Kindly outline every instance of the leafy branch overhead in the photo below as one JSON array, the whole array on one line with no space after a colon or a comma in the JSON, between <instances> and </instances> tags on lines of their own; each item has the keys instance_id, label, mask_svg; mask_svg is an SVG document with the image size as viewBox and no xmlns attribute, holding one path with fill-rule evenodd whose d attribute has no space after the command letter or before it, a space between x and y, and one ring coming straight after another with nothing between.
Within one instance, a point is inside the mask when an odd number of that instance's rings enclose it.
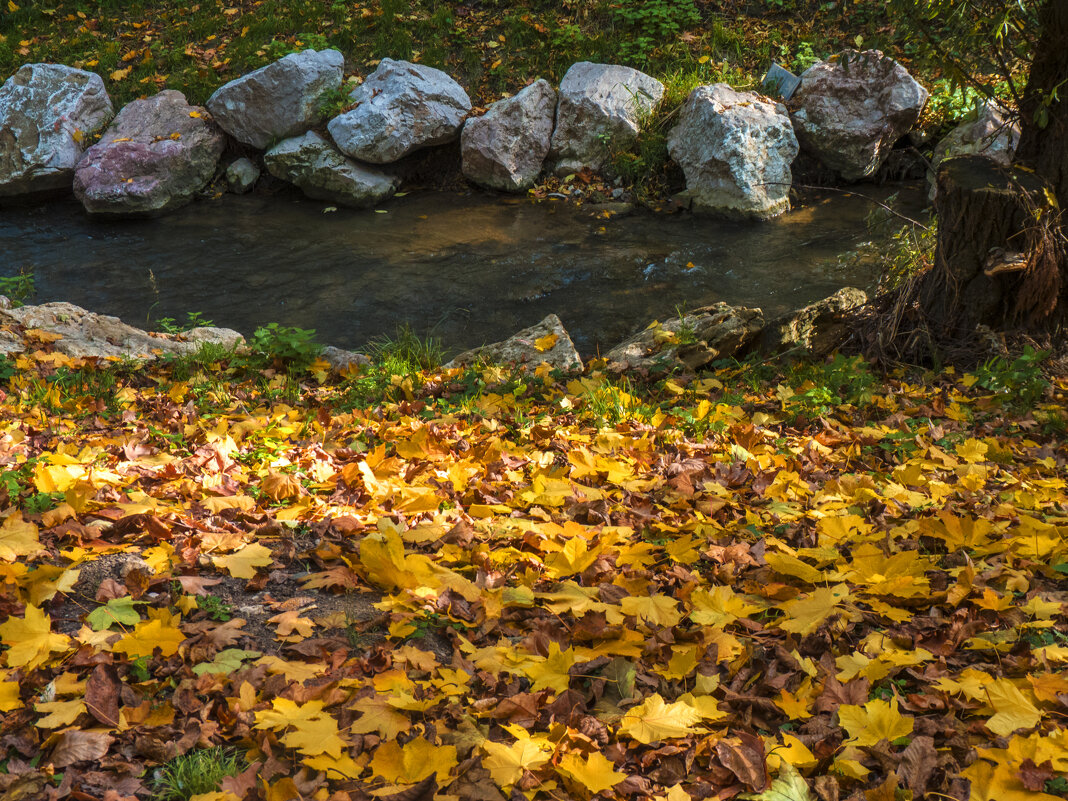
<instances>
[{"instance_id":1,"label":"leafy branch overhead","mask_svg":"<svg viewBox=\"0 0 1068 801\"><path fill-rule=\"evenodd\" d=\"M1065 382L1044 380L1035 354L1013 364L993 361L972 372L875 377L862 360L840 358L781 369L758 364L623 384L598 365L571 379L543 367L525 376L500 367L433 369L392 350L339 376L280 328L266 334L295 351L277 364L208 351L137 370L63 356L48 342L10 362L0 412L0 725L0 792L7 798L145 799L500 799L898 798L1049 799L1066 797L1068 684Z\"/></svg>"}]
</instances>

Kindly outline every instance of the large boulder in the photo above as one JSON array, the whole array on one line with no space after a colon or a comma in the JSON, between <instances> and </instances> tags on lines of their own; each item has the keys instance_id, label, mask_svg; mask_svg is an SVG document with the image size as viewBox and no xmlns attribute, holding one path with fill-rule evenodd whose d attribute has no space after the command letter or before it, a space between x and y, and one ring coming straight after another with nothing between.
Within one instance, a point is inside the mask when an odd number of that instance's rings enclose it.
<instances>
[{"instance_id":1,"label":"large boulder","mask_svg":"<svg viewBox=\"0 0 1068 801\"><path fill-rule=\"evenodd\" d=\"M694 88L682 107L678 124L668 137L668 152L684 171L687 187L685 195L690 198L695 209L739 217L767 219L790 209L789 192L792 180L790 166L798 151L798 144L785 106L768 101L753 93L735 91L725 83Z\"/></svg>"},{"instance_id":2,"label":"large boulder","mask_svg":"<svg viewBox=\"0 0 1068 801\"><path fill-rule=\"evenodd\" d=\"M310 131L302 136L285 140L265 153L264 164L271 175L298 186L309 197L356 208L367 207L393 195L399 182L395 177L347 158L329 141L314 131Z\"/></svg>"},{"instance_id":3,"label":"large boulder","mask_svg":"<svg viewBox=\"0 0 1068 801\"><path fill-rule=\"evenodd\" d=\"M419 64L386 58L381 60L376 70L351 92L350 99L357 107L329 121L328 130L341 151L352 158L371 163L382 164L391 163L416 150L453 141L458 136L472 103L461 86L443 71Z\"/></svg>"},{"instance_id":4,"label":"large boulder","mask_svg":"<svg viewBox=\"0 0 1068 801\"><path fill-rule=\"evenodd\" d=\"M60 336L54 343L55 350L72 357L129 358L151 360L162 354L188 355L197 351L204 342L212 342L235 348L244 343L243 336L231 329L211 327L197 328L181 334L150 333L123 323L119 318L90 312L76 305L64 302L55 302L39 305L0 310L0 325L45 331ZM22 351L28 346L16 332L12 351Z\"/></svg>"},{"instance_id":5,"label":"large boulder","mask_svg":"<svg viewBox=\"0 0 1068 801\"><path fill-rule=\"evenodd\" d=\"M819 62L801 74L801 83L790 102L794 126L802 149L808 152L847 181L855 181L870 177L877 171L898 139L909 131L916 122L928 97L928 92L900 64L876 50L860 52L849 49L827 61Z\"/></svg>"},{"instance_id":6,"label":"large boulder","mask_svg":"<svg viewBox=\"0 0 1068 801\"><path fill-rule=\"evenodd\" d=\"M445 369L467 366L480 361L495 364L512 364L525 371L546 363L552 367L567 372L580 372L583 368L583 363L568 333L557 315L550 314L537 324L522 330L505 340L463 352L446 364Z\"/></svg>"},{"instance_id":7,"label":"large boulder","mask_svg":"<svg viewBox=\"0 0 1068 801\"><path fill-rule=\"evenodd\" d=\"M616 371L631 370L669 370L679 368L691 371L701 369L717 359L729 357L744 348L758 336L764 324L763 314L760 308L734 307L721 302L663 322L656 322L612 349L605 356L609 368Z\"/></svg>"},{"instance_id":8,"label":"large boulder","mask_svg":"<svg viewBox=\"0 0 1068 801\"><path fill-rule=\"evenodd\" d=\"M838 348L852 332L849 313L868 303L868 295L861 289L846 286L829 297L778 317L767 324L754 344L753 349L769 354L798 351L815 356L823 356Z\"/></svg>"},{"instance_id":9,"label":"large boulder","mask_svg":"<svg viewBox=\"0 0 1068 801\"><path fill-rule=\"evenodd\" d=\"M87 139L106 124L113 116L113 107L102 80L97 74L61 65L40 63L24 65L0 87L0 197L12 197L70 188L75 167L82 156Z\"/></svg>"},{"instance_id":10,"label":"large boulder","mask_svg":"<svg viewBox=\"0 0 1068 801\"><path fill-rule=\"evenodd\" d=\"M73 186L74 193L90 213L109 215L154 215L185 205L204 187L213 176L225 145L225 137L202 107L191 106L180 91L166 90L146 99L133 101L122 109L99 142L90 148L76 168Z\"/></svg>"},{"instance_id":11,"label":"large boulder","mask_svg":"<svg viewBox=\"0 0 1068 801\"><path fill-rule=\"evenodd\" d=\"M662 98L664 85L650 76L629 67L582 62L570 66L560 85L555 128L552 137L549 158L557 175L564 175L588 167L596 171L605 165L611 148L625 148L635 140L645 120Z\"/></svg>"},{"instance_id":12,"label":"large boulder","mask_svg":"<svg viewBox=\"0 0 1068 801\"><path fill-rule=\"evenodd\" d=\"M930 198L934 200L937 168L944 159L959 156L978 156L989 159L1003 166L1010 166L1022 131L1019 120L1010 120L1005 109L995 102L989 101L981 106L971 118L957 126L936 145L927 174Z\"/></svg>"},{"instance_id":13,"label":"large boulder","mask_svg":"<svg viewBox=\"0 0 1068 801\"><path fill-rule=\"evenodd\" d=\"M344 58L338 50L307 50L290 54L270 64L223 85L207 100L207 107L219 125L239 142L263 150L283 139L303 133L324 120L322 104L324 94L341 88Z\"/></svg>"},{"instance_id":14,"label":"large boulder","mask_svg":"<svg viewBox=\"0 0 1068 801\"><path fill-rule=\"evenodd\" d=\"M468 179L483 186L509 192L524 191L534 184L549 150L554 118L556 94L548 82L541 78L512 97L494 103L483 116L467 120L461 135L462 171Z\"/></svg>"}]
</instances>

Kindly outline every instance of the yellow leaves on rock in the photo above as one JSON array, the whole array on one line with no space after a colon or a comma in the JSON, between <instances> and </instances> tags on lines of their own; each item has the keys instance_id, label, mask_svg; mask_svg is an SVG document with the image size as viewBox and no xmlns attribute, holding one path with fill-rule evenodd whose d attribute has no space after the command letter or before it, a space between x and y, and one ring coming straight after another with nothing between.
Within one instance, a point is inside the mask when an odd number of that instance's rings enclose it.
<instances>
[{"instance_id":1,"label":"yellow leaves on rock","mask_svg":"<svg viewBox=\"0 0 1068 801\"><path fill-rule=\"evenodd\" d=\"M808 596L781 603L778 608L785 612L785 618L778 623L779 628L792 633L806 635L812 632L829 617L842 609L842 605L848 603L851 598L848 586L843 583L832 587L819 587Z\"/></svg>"},{"instance_id":2,"label":"yellow leaves on rock","mask_svg":"<svg viewBox=\"0 0 1068 801\"><path fill-rule=\"evenodd\" d=\"M550 333L535 340L533 345L538 352L545 352L551 350L556 344L559 338L558 334L554 333Z\"/></svg>"},{"instance_id":3,"label":"yellow leaves on rock","mask_svg":"<svg viewBox=\"0 0 1068 801\"><path fill-rule=\"evenodd\" d=\"M451 745L436 746L422 738L416 738L402 746L394 740L385 741L375 751L370 764L373 775L391 784L413 784L435 774L440 783L458 763L456 747Z\"/></svg>"},{"instance_id":4,"label":"yellow leaves on rock","mask_svg":"<svg viewBox=\"0 0 1068 801\"><path fill-rule=\"evenodd\" d=\"M626 774L615 770L615 764L598 752L594 752L584 759L576 754L570 753L563 756L557 765L557 769L560 774L575 781L591 793L599 793L608 790L621 782L626 778Z\"/></svg>"},{"instance_id":5,"label":"yellow leaves on rock","mask_svg":"<svg viewBox=\"0 0 1068 801\"><path fill-rule=\"evenodd\" d=\"M619 726L619 732L643 744L649 744L656 741L684 737L695 732L694 726L701 720L701 715L694 707L682 702L667 703L658 693L646 698L643 702L624 713Z\"/></svg>"},{"instance_id":6,"label":"yellow leaves on rock","mask_svg":"<svg viewBox=\"0 0 1068 801\"><path fill-rule=\"evenodd\" d=\"M217 567L227 570L234 578L250 579L254 578L258 568L269 566L273 561L270 549L258 543L253 543L243 547L231 554L211 557L213 562Z\"/></svg>"},{"instance_id":7,"label":"yellow leaves on rock","mask_svg":"<svg viewBox=\"0 0 1068 801\"><path fill-rule=\"evenodd\" d=\"M280 739L288 747L293 748L308 756L326 754L338 759L347 745L339 735L337 720L324 710L323 701L313 700L302 705L285 698L275 698L272 702L272 709L257 711L255 729L271 729L285 732Z\"/></svg>"},{"instance_id":8,"label":"yellow leaves on rock","mask_svg":"<svg viewBox=\"0 0 1068 801\"><path fill-rule=\"evenodd\" d=\"M1008 736L1019 729L1031 729L1039 724L1042 717L1041 713L1013 682L1007 679L1000 678L990 683L984 688L989 704L996 712L985 724L988 729L999 736Z\"/></svg>"},{"instance_id":9,"label":"yellow leaves on rock","mask_svg":"<svg viewBox=\"0 0 1068 801\"><path fill-rule=\"evenodd\" d=\"M23 557L35 556L42 551L38 536L38 528L34 523L24 520L20 512L15 512L7 517L0 528L0 560L13 562Z\"/></svg>"},{"instance_id":10,"label":"yellow leaves on rock","mask_svg":"<svg viewBox=\"0 0 1068 801\"><path fill-rule=\"evenodd\" d=\"M899 738L909 735L913 730L913 718L900 715L897 698L893 698L889 702L879 699L873 699L862 706L856 705L841 705L838 710L839 723L851 737L847 744L858 746L872 746L884 739L893 742Z\"/></svg>"},{"instance_id":11,"label":"yellow leaves on rock","mask_svg":"<svg viewBox=\"0 0 1068 801\"><path fill-rule=\"evenodd\" d=\"M68 650L69 638L65 635L51 632L51 618L40 609L27 603L23 618L9 617L4 623L0 623L0 642L11 647L4 654L8 667L19 667L30 670L45 664L53 653Z\"/></svg>"},{"instance_id":12,"label":"yellow leaves on rock","mask_svg":"<svg viewBox=\"0 0 1068 801\"><path fill-rule=\"evenodd\" d=\"M160 649L161 655L165 657L175 654L186 637L178 627L178 617L165 610L148 609L150 618L136 625L132 632L120 639L113 647L113 651L125 654L131 659L152 655L156 648Z\"/></svg>"},{"instance_id":13,"label":"yellow leaves on rock","mask_svg":"<svg viewBox=\"0 0 1068 801\"><path fill-rule=\"evenodd\" d=\"M506 790L516 783L527 771L537 770L548 762L551 756L551 746L547 749L544 742L531 739L521 739L509 745L487 740L481 743L481 747L485 755L482 761L483 767L489 771L492 779L500 787Z\"/></svg>"}]
</instances>

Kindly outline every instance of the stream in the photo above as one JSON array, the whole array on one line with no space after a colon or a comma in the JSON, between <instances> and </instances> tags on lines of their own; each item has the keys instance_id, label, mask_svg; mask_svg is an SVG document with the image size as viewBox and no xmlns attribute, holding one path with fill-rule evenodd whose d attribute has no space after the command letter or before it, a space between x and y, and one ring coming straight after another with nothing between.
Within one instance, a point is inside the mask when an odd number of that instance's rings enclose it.
<instances>
[{"instance_id":1,"label":"stream","mask_svg":"<svg viewBox=\"0 0 1068 801\"><path fill-rule=\"evenodd\" d=\"M865 221L875 205L859 196L827 191L808 198L805 206L765 223L727 222L684 214L664 215L640 210L625 216L594 214L589 206L467 193L423 192L390 201L377 210L353 211L294 196L228 195L191 205L158 220L92 221L74 199L0 210L0 275L34 274L37 303L62 299L143 328L157 327L161 318L184 321L190 312L246 334L269 322L314 329L320 342L354 349L407 323L420 335L434 335L448 352L502 339L552 313L558 314L584 357L606 350L650 322L717 301L761 307L768 318L826 296L847 285L869 288L876 277L873 268L838 258L873 237ZM914 216L924 200L920 184L910 184L893 187L855 187L858 193L883 200L896 191L903 212Z\"/></svg>"}]
</instances>

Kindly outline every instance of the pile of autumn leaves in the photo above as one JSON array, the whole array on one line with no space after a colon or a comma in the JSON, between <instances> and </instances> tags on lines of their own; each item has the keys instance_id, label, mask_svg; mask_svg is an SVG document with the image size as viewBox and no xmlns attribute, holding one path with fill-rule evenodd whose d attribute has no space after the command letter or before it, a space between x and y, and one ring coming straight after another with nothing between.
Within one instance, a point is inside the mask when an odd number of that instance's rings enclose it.
<instances>
[{"instance_id":1,"label":"pile of autumn leaves","mask_svg":"<svg viewBox=\"0 0 1068 801\"><path fill-rule=\"evenodd\" d=\"M153 771L184 753L221 744L240 749L245 769L196 801L319 799L705 799L1052 799L1066 794L1068 687L1068 506L1062 382L1033 411L1013 410L965 376L940 376L932 386L889 379L869 405L798 414L799 386L762 384L737 403L724 403L723 375L657 386L675 401L652 411L597 372L556 383L548 373L495 390L500 371L487 370L488 389L458 405L438 401L457 373L397 378L392 401L341 412L346 382L311 372L298 405L262 402L263 382L209 394L158 369L122 379L117 414L92 413L89 399L52 397L50 409L32 405L31 381L78 362L44 351L20 358L1 409L0 460L8 488L0 547L0 798L132 799L153 797ZM211 616L216 593L230 598L235 617ZM596 416L610 394L619 419Z\"/></svg>"}]
</instances>

